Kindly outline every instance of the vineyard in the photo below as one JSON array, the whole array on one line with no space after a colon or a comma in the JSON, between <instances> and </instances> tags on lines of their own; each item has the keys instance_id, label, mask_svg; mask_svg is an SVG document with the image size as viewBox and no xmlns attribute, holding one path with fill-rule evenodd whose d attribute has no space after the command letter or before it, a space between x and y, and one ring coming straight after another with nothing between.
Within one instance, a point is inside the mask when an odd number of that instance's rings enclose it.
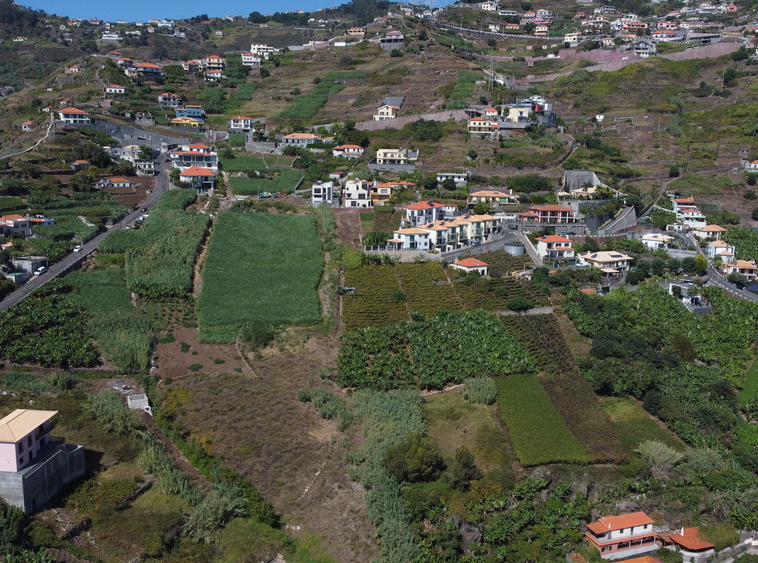
<instances>
[{"instance_id":1,"label":"vineyard","mask_svg":"<svg viewBox=\"0 0 758 563\"><path fill-rule=\"evenodd\" d=\"M344 285L356 288L356 293L344 295L342 301L342 319L347 329L373 326L378 327L390 325L408 319L410 313L417 312L429 317L439 312L483 309L490 311L506 310L508 298L523 297L536 306L547 303L547 298L539 294L527 283L515 278L482 278L475 276L462 276L455 272L448 273L439 262L432 261L424 263L400 263L394 266L384 265L379 266L371 265L345 270Z\"/></svg>"},{"instance_id":2,"label":"vineyard","mask_svg":"<svg viewBox=\"0 0 758 563\"><path fill-rule=\"evenodd\" d=\"M245 323L260 323L270 326L285 324L314 324L320 320L320 305L316 290L320 280L323 266L323 255L313 216L301 216L223 212L217 217L203 270L203 289L198 301L199 339L203 342L225 343L234 342Z\"/></svg>"},{"instance_id":3,"label":"vineyard","mask_svg":"<svg viewBox=\"0 0 758 563\"><path fill-rule=\"evenodd\" d=\"M522 465L527 466L564 462L573 463L586 463L591 461L591 457L586 454L581 444L573 434L545 391L536 375L530 374L497 377L499 410L507 427L517 456Z\"/></svg>"},{"instance_id":4,"label":"vineyard","mask_svg":"<svg viewBox=\"0 0 758 563\"><path fill-rule=\"evenodd\" d=\"M172 190L163 194L140 229L115 232L100 243L99 250L106 253L126 253L126 279L129 290L143 297L157 300L181 297L191 290L193 270L196 255L206 233L209 221L207 216L184 210L196 199L193 190Z\"/></svg>"},{"instance_id":5,"label":"vineyard","mask_svg":"<svg viewBox=\"0 0 758 563\"><path fill-rule=\"evenodd\" d=\"M476 256L480 259L488 264L491 271L498 271L504 275L510 272L519 271L529 268L527 267L533 264L527 255L522 255L518 256L509 254L501 250L484 253Z\"/></svg>"},{"instance_id":6,"label":"vineyard","mask_svg":"<svg viewBox=\"0 0 758 563\"><path fill-rule=\"evenodd\" d=\"M564 339L554 315L507 316L502 321L518 334L530 354L534 359L541 376L540 380L543 387L567 425L595 461L620 461L628 457L628 453L614 432L592 388L579 371Z\"/></svg>"},{"instance_id":7,"label":"vineyard","mask_svg":"<svg viewBox=\"0 0 758 563\"><path fill-rule=\"evenodd\" d=\"M426 389L439 389L450 383L459 383L470 377L492 376L527 371L532 367L532 361L515 336L505 329L497 316L482 311L460 313L445 312L423 322L407 322L382 328L369 327L344 333L338 363L338 384L347 387L386 389L408 387Z\"/></svg>"}]
</instances>

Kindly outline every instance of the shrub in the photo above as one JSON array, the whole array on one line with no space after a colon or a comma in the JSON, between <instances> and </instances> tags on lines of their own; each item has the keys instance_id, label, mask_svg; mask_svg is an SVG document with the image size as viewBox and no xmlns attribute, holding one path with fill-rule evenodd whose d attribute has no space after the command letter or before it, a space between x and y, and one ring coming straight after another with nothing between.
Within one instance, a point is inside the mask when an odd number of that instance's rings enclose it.
<instances>
[{"instance_id":1,"label":"shrub","mask_svg":"<svg viewBox=\"0 0 758 563\"><path fill-rule=\"evenodd\" d=\"M103 389L97 394L88 397L89 408L98 421L102 423L103 427L106 431L121 435L135 433L141 428L141 424L133 412L127 408L122 398L112 391L108 389Z\"/></svg>"},{"instance_id":2,"label":"shrub","mask_svg":"<svg viewBox=\"0 0 758 563\"><path fill-rule=\"evenodd\" d=\"M436 443L429 438L419 433L414 433L405 440L387 449L384 458L385 468L399 482L431 481L437 479L444 468L444 462Z\"/></svg>"},{"instance_id":3,"label":"shrub","mask_svg":"<svg viewBox=\"0 0 758 563\"><path fill-rule=\"evenodd\" d=\"M507 299L507 306L510 310L515 311L524 311L532 308L533 306L532 302L524 297L519 296L515 296Z\"/></svg>"},{"instance_id":4,"label":"shrub","mask_svg":"<svg viewBox=\"0 0 758 563\"><path fill-rule=\"evenodd\" d=\"M247 516L244 494L238 488L231 485L219 485L209 494L205 496L184 525L183 533L194 541L213 544L215 532L219 530L230 520L235 517L242 517Z\"/></svg>"},{"instance_id":5,"label":"shrub","mask_svg":"<svg viewBox=\"0 0 758 563\"><path fill-rule=\"evenodd\" d=\"M683 458L683 454L659 441L653 440L647 440L640 443L635 452L639 454L645 462L649 464L654 474L660 477L665 477L668 472Z\"/></svg>"},{"instance_id":6,"label":"shrub","mask_svg":"<svg viewBox=\"0 0 758 563\"><path fill-rule=\"evenodd\" d=\"M491 405L497 400L497 387L494 381L490 378L482 377L465 379L463 390L463 397L470 403Z\"/></svg>"},{"instance_id":7,"label":"shrub","mask_svg":"<svg viewBox=\"0 0 758 563\"><path fill-rule=\"evenodd\" d=\"M482 473L475 464L475 460L473 455L465 446L461 446L456 451L454 460L451 466L450 483L451 487L465 491L468 490L471 481L482 478Z\"/></svg>"}]
</instances>

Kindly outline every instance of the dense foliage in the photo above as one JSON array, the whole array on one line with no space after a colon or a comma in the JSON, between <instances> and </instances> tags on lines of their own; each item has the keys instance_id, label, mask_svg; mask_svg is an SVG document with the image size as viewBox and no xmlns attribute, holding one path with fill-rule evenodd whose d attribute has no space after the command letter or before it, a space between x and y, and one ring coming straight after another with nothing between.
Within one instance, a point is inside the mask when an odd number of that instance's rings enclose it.
<instances>
[{"instance_id":1,"label":"dense foliage","mask_svg":"<svg viewBox=\"0 0 758 563\"><path fill-rule=\"evenodd\" d=\"M516 338L504 328L497 316L481 311L460 313L440 313L428 321L403 323L385 328L366 328L347 332L342 338L342 347L338 361L339 371L337 379L342 386L387 389L400 387L439 388L450 382L461 382L469 377L515 373L527 370L532 366L532 361Z\"/></svg>"},{"instance_id":2,"label":"dense foliage","mask_svg":"<svg viewBox=\"0 0 758 563\"><path fill-rule=\"evenodd\" d=\"M91 367L97 363L98 355L85 329L87 319L84 311L70 295L71 287L57 279L37 290L17 305L4 312L0 312L0 356L12 362L22 364L29 363L52 367Z\"/></svg>"}]
</instances>

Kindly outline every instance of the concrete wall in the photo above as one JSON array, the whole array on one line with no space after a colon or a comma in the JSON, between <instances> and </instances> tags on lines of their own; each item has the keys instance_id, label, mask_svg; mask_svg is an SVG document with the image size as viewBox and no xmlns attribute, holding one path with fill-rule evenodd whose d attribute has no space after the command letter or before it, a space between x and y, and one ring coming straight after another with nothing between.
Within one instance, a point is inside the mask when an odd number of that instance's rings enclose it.
<instances>
[{"instance_id":1,"label":"concrete wall","mask_svg":"<svg viewBox=\"0 0 758 563\"><path fill-rule=\"evenodd\" d=\"M0 472L0 496L8 503L18 507L29 513L39 510L43 505L61 490L64 485L85 474L84 450L81 446L65 444L53 444L47 454L38 462L19 472Z\"/></svg>"}]
</instances>

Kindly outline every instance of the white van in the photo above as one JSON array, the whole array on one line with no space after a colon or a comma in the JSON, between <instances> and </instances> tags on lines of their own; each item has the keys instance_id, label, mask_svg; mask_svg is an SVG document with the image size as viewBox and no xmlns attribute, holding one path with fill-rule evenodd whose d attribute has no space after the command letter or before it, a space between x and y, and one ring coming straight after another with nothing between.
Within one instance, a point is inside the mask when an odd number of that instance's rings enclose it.
<instances>
[{"instance_id":1,"label":"white van","mask_svg":"<svg viewBox=\"0 0 758 563\"><path fill-rule=\"evenodd\" d=\"M39 276L48 270L47 269L47 268L43 266L35 270L33 275L35 276Z\"/></svg>"}]
</instances>

